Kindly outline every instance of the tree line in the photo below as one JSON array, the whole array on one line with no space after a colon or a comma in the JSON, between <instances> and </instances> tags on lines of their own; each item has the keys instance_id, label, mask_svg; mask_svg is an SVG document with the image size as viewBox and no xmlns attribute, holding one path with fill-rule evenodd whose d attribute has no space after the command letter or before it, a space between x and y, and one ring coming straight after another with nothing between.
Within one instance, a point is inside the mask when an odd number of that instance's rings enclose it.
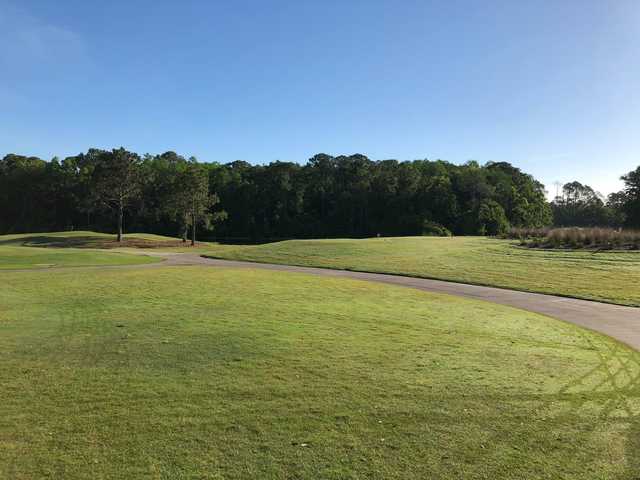
<instances>
[{"instance_id":1,"label":"tree line","mask_svg":"<svg viewBox=\"0 0 640 480\"><path fill-rule=\"evenodd\" d=\"M621 177L625 185L622 191L612 193L606 198L589 186L576 181L567 183L562 186L562 190L551 203L555 227L604 227L636 229L640 228L640 166L637 169Z\"/></svg>"},{"instance_id":2,"label":"tree line","mask_svg":"<svg viewBox=\"0 0 640 480\"><path fill-rule=\"evenodd\" d=\"M112 150L89 149L86 153L50 161L11 153L0 160L0 233L8 233L90 229L116 233L120 239L124 230L182 236L186 240L189 232L194 243L198 227L201 238L253 240L280 238L352 237L404 235L499 234L511 227L535 228L550 225L562 215L562 201L547 202L543 185L530 175L506 162L491 162L481 165L474 161L459 165L440 160L371 160L362 154L335 156L317 154L304 164L277 161L266 165L252 165L241 160L225 164L202 162L170 151L159 155L139 155L121 148ZM626 190L602 205L616 211L611 223L638 223L638 189L634 190L633 181L640 183L640 172L636 171ZM574 197L570 206L576 211Z\"/></svg>"},{"instance_id":3,"label":"tree line","mask_svg":"<svg viewBox=\"0 0 640 480\"><path fill-rule=\"evenodd\" d=\"M172 152L156 156L143 156L120 148L109 151L96 149L60 160L56 157L47 163L39 158L8 154L0 162L0 232L5 233L84 229L93 229L116 232L117 242L121 242L126 222L129 231L137 231L180 234L185 242L191 229L191 243L195 244L198 224L210 230L215 222L225 220L226 212L214 209L220 200L209 188L209 169L194 158L187 160Z\"/></svg>"}]
</instances>

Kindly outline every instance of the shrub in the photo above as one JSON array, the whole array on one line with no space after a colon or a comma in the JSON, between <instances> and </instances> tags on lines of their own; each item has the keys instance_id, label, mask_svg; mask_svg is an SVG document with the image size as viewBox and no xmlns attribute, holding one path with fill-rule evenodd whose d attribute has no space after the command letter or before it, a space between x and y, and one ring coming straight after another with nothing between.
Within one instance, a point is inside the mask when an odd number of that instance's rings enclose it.
<instances>
[{"instance_id":1,"label":"shrub","mask_svg":"<svg viewBox=\"0 0 640 480\"><path fill-rule=\"evenodd\" d=\"M501 235L504 238L518 239L522 241L533 239L541 239L546 237L550 229L548 228L535 228L515 227L508 230L508 231Z\"/></svg>"},{"instance_id":2,"label":"shrub","mask_svg":"<svg viewBox=\"0 0 640 480\"><path fill-rule=\"evenodd\" d=\"M448 237L452 236L452 232L439 223L428 220L423 221L422 234L424 236L433 236Z\"/></svg>"}]
</instances>

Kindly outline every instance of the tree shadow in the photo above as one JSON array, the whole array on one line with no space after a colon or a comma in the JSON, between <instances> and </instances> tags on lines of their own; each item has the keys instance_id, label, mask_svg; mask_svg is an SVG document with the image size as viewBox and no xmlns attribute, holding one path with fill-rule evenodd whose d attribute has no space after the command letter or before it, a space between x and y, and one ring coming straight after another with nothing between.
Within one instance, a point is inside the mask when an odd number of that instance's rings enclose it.
<instances>
[{"instance_id":1,"label":"tree shadow","mask_svg":"<svg viewBox=\"0 0 640 480\"><path fill-rule=\"evenodd\" d=\"M109 249L126 247L131 248L154 248L183 247L185 244L180 240L154 240L134 237L124 238L121 242L117 242L115 236L111 237L91 236L59 236L34 235L0 241L0 246L19 246L45 248L79 248L102 249Z\"/></svg>"},{"instance_id":2,"label":"tree shadow","mask_svg":"<svg viewBox=\"0 0 640 480\"><path fill-rule=\"evenodd\" d=\"M542 393L530 392L499 394L489 397L483 394L477 397L465 395L467 400L496 402L496 404L525 403L536 404L535 412L544 412L544 424L547 431L543 435L547 438L559 433L568 435L567 426L579 427L575 420L579 421L580 439L576 438L570 440L574 444L602 434L615 435L616 440L621 440L620 447L621 457L616 460L620 462L621 478L632 480L640 480L640 353L622 344L603 336L586 331L575 330L583 341L583 347L593 352L594 366L580 376L559 388L554 388ZM493 432L487 433L495 444L502 442L503 430L497 429ZM466 423L484 420L464 417L461 421ZM532 437L527 440L534 449L537 445L537 440Z\"/></svg>"},{"instance_id":3,"label":"tree shadow","mask_svg":"<svg viewBox=\"0 0 640 480\"><path fill-rule=\"evenodd\" d=\"M36 235L28 236L5 240L0 241L0 245L26 246L33 247L69 248L88 247L106 240L102 238L93 236L58 236Z\"/></svg>"},{"instance_id":4,"label":"tree shadow","mask_svg":"<svg viewBox=\"0 0 640 480\"><path fill-rule=\"evenodd\" d=\"M597 354L599 361L598 365L560 390L561 395L568 394L574 397L572 403L572 408L583 408L590 402L592 408L594 400L606 399L601 405L598 417L601 422L614 422L621 426L626 427L626 457L627 461L625 478L634 479L640 479L640 413L640 353L615 341L610 340L598 335L589 335L585 332L579 331L583 339ZM577 392L584 395L574 396ZM594 424L593 431L599 426Z\"/></svg>"}]
</instances>

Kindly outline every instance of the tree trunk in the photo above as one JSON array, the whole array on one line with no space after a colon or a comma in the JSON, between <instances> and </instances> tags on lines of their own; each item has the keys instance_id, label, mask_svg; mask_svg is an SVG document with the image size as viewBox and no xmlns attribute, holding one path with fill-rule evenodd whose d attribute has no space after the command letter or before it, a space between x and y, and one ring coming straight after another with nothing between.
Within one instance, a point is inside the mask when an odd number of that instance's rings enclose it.
<instances>
[{"instance_id":1,"label":"tree trunk","mask_svg":"<svg viewBox=\"0 0 640 480\"><path fill-rule=\"evenodd\" d=\"M118 212L118 225L117 238L117 242L121 242L122 240L123 220L123 206L122 201L119 205Z\"/></svg>"},{"instance_id":2,"label":"tree trunk","mask_svg":"<svg viewBox=\"0 0 640 480\"><path fill-rule=\"evenodd\" d=\"M192 233L191 246L195 246L196 236L196 216L194 213L192 216Z\"/></svg>"},{"instance_id":3,"label":"tree trunk","mask_svg":"<svg viewBox=\"0 0 640 480\"><path fill-rule=\"evenodd\" d=\"M182 233L182 242L185 243L187 242L188 232L188 226L185 222Z\"/></svg>"}]
</instances>

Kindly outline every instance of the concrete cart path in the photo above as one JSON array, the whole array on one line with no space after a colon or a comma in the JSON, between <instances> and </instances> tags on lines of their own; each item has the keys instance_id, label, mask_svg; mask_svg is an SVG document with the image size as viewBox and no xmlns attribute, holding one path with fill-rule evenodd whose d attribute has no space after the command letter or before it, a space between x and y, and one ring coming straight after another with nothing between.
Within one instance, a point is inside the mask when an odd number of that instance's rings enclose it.
<instances>
[{"instance_id":1,"label":"concrete cart path","mask_svg":"<svg viewBox=\"0 0 640 480\"><path fill-rule=\"evenodd\" d=\"M32 268L28 269L0 270L0 272L69 269L97 269L101 270L122 269L144 269L171 266L184 266L193 265L214 267L262 269L289 272L295 272L330 277L347 278L402 286L430 292L447 294L510 306L545 315L602 333L640 351L640 308L616 305L593 301L491 287L389 274L370 273L326 268L307 267L206 258L196 254L184 253L146 252L140 254L163 258L161 262L137 265L123 265L72 267L52 267L40 269Z\"/></svg>"}]
</instances>

